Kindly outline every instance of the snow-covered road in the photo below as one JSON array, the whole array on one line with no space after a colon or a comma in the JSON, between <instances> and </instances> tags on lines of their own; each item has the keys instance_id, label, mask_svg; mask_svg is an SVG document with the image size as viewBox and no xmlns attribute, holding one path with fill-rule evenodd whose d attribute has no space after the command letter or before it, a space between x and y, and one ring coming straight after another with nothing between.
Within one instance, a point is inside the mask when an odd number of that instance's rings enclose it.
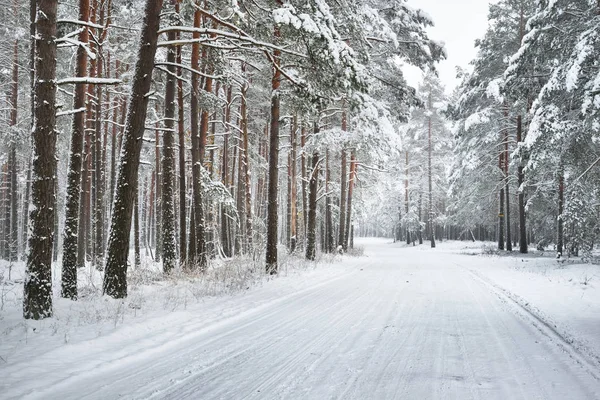
<instances>
[{"instance_id":1,"label":"snow-covered road","mask_svg":"<svg viewBox=\"0 0 600 400\"><path fill-rule=\"evenodd\" d=\"M31 379L48 382L41 387L11 387L7 394L17 397L71 399L164 399L331 399L596 399L600 398L600 370L574 347L487 281L461 264L466 256L403 248L380 241L370 241L366 247L369 255L337 277L207 326L202 320L188 322L185 332L167 341L155 336L156 346L146 343L135 354L106 353L89 368L55 360L48 371L41 365L31 365ZM26 371L22 365L5 370L10 378Z\"/></svg>"}]
</instances>

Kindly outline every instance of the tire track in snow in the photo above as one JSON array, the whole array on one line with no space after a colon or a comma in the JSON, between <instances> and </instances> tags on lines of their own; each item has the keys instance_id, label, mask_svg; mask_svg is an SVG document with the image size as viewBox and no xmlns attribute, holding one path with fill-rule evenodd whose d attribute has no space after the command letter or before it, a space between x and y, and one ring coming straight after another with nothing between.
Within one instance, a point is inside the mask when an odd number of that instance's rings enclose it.
<instances>
[{"instance_id":1,"label":"tire track in snow","mask_svg":"<svg viewBox=\"0 0 600 400\"><path fill-rule=\"evenodd\" d=\"M193 322L187 325L183 334L173 340L172 332L167 331L164 335L164 342L160 335L143 338L140 344L132 350L126 349L115 358L103 356L93 359L85 366L78 365L79 368L66 368L55 382L41 388L29 389L25 395L32 399L39 398L47 398L47 393L62 391L68 394L68 387L84 380L93 380L93 378L121 368L125 365L136 365L137 369L132 367L125 376L120 376L115 380L97 388L104 389L123 383L125 388L131 389L131 379L153 371L158 367L165 364L165 359L161 358L157 359L157 355L166 354L173 350L195 341L201 337L210 335L206 342L211 343L219 341L225 336L242 330L252 323L278 314L288 301L305 299L316 294L325 293L331 283L356 273L353 271L327 280L250 309L204 326L203 321ZM90 391L89 395L82 394L72 398L103 398L98 390ZM219 333L225 326L233 326L231 330ZM248 319L257 316L246 323L239 324L240 320ZM156 379L162 379L165 375L158 375ZM152 364L145 361L152 358ZM153 385L151 380L148 385Z\"/></svg>"},{"instance_id":2,"label":"tire track in snow","mask_svg":"<svg viewBox=\"0 0 600 400\"><path fill-rule=\"evenodd\" d=\"M493 282L479 273L470 269L464 269L477 281L484 285L497 297L506 304L511 305L514 313L525 320L568 355L589 374L597 381L600 381L600 356L594 354L592 350L586 347L566 332L561 332L557 326L549 322L543 317L517 296Z\"/></svg>"}]
</instances>

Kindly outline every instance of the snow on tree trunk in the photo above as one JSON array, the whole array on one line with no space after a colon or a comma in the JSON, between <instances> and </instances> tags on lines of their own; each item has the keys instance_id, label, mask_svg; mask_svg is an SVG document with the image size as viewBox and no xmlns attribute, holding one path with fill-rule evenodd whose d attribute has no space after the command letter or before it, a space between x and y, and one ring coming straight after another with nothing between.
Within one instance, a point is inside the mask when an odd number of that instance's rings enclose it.
<instances>
[{"instance_id":1,"label":"snow on tree trunk","mask_svg":"<svg viewBox=\"0 0 600 400\"><path fill-rule=\"evenodd\" d=\"M436 247L435 238L435 233L433 213L433 198L432 175L432 120L431 113L433 112L432 107L432 96L430 91L428 105L430 114L428 120L428 193L429 197L428 206L428 221L430 240L431 247L434 248Z\"/></svg>"},{"instance_id":2,"label":"snow on tree trunk","mask_svg":"<svg viewBox=\"0 0 600 400\"><path fill-rule=\"evenodd\" d=\"M248 84L244 84L242 88L241 125L242 123L242 144L243 156L241 160L242 164L240 166L244 176L244 201L245 199L244 208L245 230L247 251L251 251L253 243L253 227L252 220L253 216L252 209L251 181L249 149L248 114L247 116L247 100Z\"/></svg>"},{"instance_id":3,"label":"snow on tree trunk","mask_svg":"<svg viewBox=\"0 0 600 400\"><path fill-rule=\"evenodd\" d=\"M345 240L346 220L346 211L347 189L347 151L342 147L341 154L341 162L340 185L340 210L338 240L338 245L344 247ZM344 103L342 114L341 127L342 131L347 132L347 113Z\"/></svg>"},{"instance_id":4,"label":"snow on tree trunk","mask_svg":"<svg viewBox=\"0 0 600 400\"><path fill-rule=\"evenodd\" d=\"M123 153L117 183L114 211L111 223L111 229L108 246L106 267L103 288L103 292L114 298L122 298L127 296L127 268L131 222L137 183L140 154L142 148L148 102L154 64L160 19L160 12L162 5L162 0L147 0L145 10L137 61L133 80L124 133Z\"/></svg>"},{"instance_id":5,"label":"snow on tree trunk","mask_svg":"<svg viewBox=\"0 0 600 400\"><path fill-rule=\"evenodd\" d=\"M232 88L230 85L227 89L227 97L223 119L225 126L225 130L223 138L221 173L221 179L225 187L230 187L229 180L229 142L231 134L230 124L231 122ZM220 217L221 223L221 241L224 255L227 257L231 257L233 255L232 251L230 231L230 221L225 207L221 207L221 213Z\"/></svg>"},{"instance_id":6,"label":"snow on tree trunk","mask_svg":"<svg viewBox=\"0 0 600 400\"><path fill-rule=\"evenodd\" d=\"M205 238L204 215L202 199L202 165L200 157L200 143L198 117L198 107L199 79L198 74L192 74L191 81L192 89L190 95L190 114L192 154L192 178L193 200L193 220L190 224L190 231L193 230L193 238L190 232L190 248L188 251L189 267L204 270L207 266L207 260L205 250ZM195 70L199 70L199 54L200 48L199 43L192 44L191 64L191 68ZM194 27L199 28L201 24L201 14L197 9L194 14ZM194 32L193 39L199 39L201 34Z\"/></svg>"},{"instance_id":7,"label":"snow on tree trunk","mask_svg":"<svg viewBox=\"0 0 600 400\"><path fill-rule=\"evenodd\" d=\"M55 107L56 91L56 40L57 32L56 19L58 0L42 0L37 2L38 9L36 21L35 53L34 124L32 133L33 144L32 209L30 216L31 232L29 238L29 246L24 283L24 300L23 314L25 319L41 319L52 316L52 287L51 268L54 231L56 160L56 136L55 127L56 111Z\"/></svg>"},{"instance_id":8,"label":"snow on tree trunk","mask_svg":"<svg viewBox=\"0 0 600 400\"><path fill-rule=\"evenodd\" d=\"M524 182L524 168L521 158L519 162L517 174L518 180L518 197L519 219L519 237L520 253L527 253L528 251L525 205L524 196L525 196L523 184ZM517 141L518 143L522 142L522 116L518 114L517 121Z\"/></svg>"},{"instance_id":9,"label":"snow on tree trunk","mask_svg":"<svg viewBox=\"0 0 600 400\"><path fill-rule=\"evenodd\" d=\"M169 46L167 52L167 62L170 63L167 67L165 97L165 117L163 137L162 180L162 229L163 271L168 274L175 268L177 260L175 238L174 194L174 181L175 177L174 168L174 139L175 117L175 93L176 85L175 78L176 70L174 65L176 60L176 50L175 46ZM168 40L172 41L176 39L176 35L175 31L169 31L168 36ZM174 0L170 3L175 4Z\"/></svg>"},{"instance_id":10,"label":"snow on tree trunk","mask_svg":"<svg viewBox=\"0 0 600 400\"><path fill-rule=\"evenodd\" d=\"M562 164L559 166L558 177L558 207L557 230L557 241L556 245L558 257L562 256L563 252L564 242L564 219L563 215L564 207L564 167Z\"/></svg>"},{"instance_id":11,"label":"snow on tree trunk","mask_svg":"<svg viewBox=\"0 0 600 400\"><path fill-rule=\"evenodd\" d=\"M329 155L329 151L327 148L325 157L326 161L325 172L325 192L326 196L325 209L325 249L328 254L334 252L335 242L333 230L333 221L332 200L329 194L330 170Z\"/></svg>"},{"instance_id":12,"label":"snow on tree trunk","mask_svg":"<svg viewBox=\"0 0 600 400\"><path fill-rule=\"evenodd\" d=\"M277 202L278 192L278 174L280 107L280 93L281 73L279 69L280 61L280 50L275 50L273 56L275 65L272 79L270 132L269 137L269 147L267 213L267 234L266 257L266 273L271 274L276 274L278 270L277 245L278 239L278 206ZM276 26L274 30L274 36L276 40L280 37L280 28Z\"/></svg>"},{"instance_id":13,"label":"snow on tree trunk","mask_svg":"<svg viewBox=\"0 0 600 400\"><path fill-rule=\"evenodd\" d=\"M72 125L71 144L67 182L66 212L63 239L63 250L62 269L61 296L66 298L77 299L77 267L78 245L79 211L81 185L85 120L85 111L74 113ZM79 45L77 52L77 61L75 71L75 77L85 77L87 73L87 54L83 45ZM85 108L86 83L75 84L73 108L76 110ZM89 21L89 0L79 0L79 21ZM78 40L83 44L88 43L89 33L88 29L81 29Z\"/></svg>"},{"instance_id":14,"label":"snow on tree trunk","mask_svg":"<svg viewBox=\"0 0 600 400\"><path fill-rule=\"evenodd\" d=\"M187 257L187 223L186 200L186 161L185 152L186 154L184 119L184 98L183 83L181 79L178 79L177 84L178 118L179 161L179 236L179 253L180 263L185 264ZM176 60L177 64L182 64L181 46L177 46L177 51ZM180 78L183 76L181 67L177 67L177 76ZM176 12L179 13L179 2L176 2ZM177 32L177 38L181 35Z\"/></svg>"},{"instance_id":15,"label":"snow on tree trunk","mask_svg":"<svg viewBox=\"0 0 600 400\"><path fill-rule=\"evenodd\" d=\"M346 231L344 237L343 250L347 251L350 238L350 230L352 222L352 206L353 194L356 177L356 154L354 149L351 153L350 166L350 177L348 187L347 212L346 210Z\"/></svg>"},{"instance_id":16,"label":"snow on tree trunk","mask_svg":"<svg viewBox=\"0 0 600 400\"><path fill-rule=\"evenodd\" d=\"M317 201L319 166L319 154L316 150L312 156L311 170L309 183L308 206L307 236L306 251L306 259L310 261L314 261L316 256L316 223Z\"/></svg>"},{"instance_id":17,"label":"snow on tree trunk","mask_svg":"<svg viewBox=\"0 0 600 400\"><path fill-rule=\"evenodd\" d=\"M18 243L18 214L17 210L18 206L17 167L17 160L16 137L11 137L11 141L9 153L9 170L10 174L9 178L10 192L10 211L9 220L5 222L10 225L9 240L9 261L13 262L17 260L19 244ZM11 105L9 125L15 129L17 128L18 91L19 55L18 51L19 41L15 39L14 46L13 63L10 101ZM16 17L18 10L17 6L18 2L14 1ZM13 135L17 132L13 131Z\"/></svg>"}]
</instances>

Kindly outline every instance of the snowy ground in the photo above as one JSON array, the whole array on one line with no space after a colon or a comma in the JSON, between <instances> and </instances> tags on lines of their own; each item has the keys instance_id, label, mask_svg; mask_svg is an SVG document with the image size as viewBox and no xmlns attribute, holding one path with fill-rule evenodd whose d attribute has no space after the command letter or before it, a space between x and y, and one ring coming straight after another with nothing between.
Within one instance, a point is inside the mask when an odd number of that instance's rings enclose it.
<instances>
[{"instance_id":1,"label":"snowy ground","mask_svg":"<svg viewBox=\"0 0 600 400\"><path fill-rule=\"evenodd\" d=\"M0 318L0 398L130 398L135 399L158 398L246 398L269 399L275 398L530 399L600 399L600 268L596 265L560 263L550 257L470 255L481 252L481 244L438 243L438 248L414 247L379 239L365 239L358 243L366 248L366 258L345 257L339 262L290 268L282 277L267 281L237 272L223 285L206 281L143 282L125 303L92 296L76 303L61 301L56 304L57 317L41 322L19 321L16 295L3 286L5 301ZM97 321L84 319L97 312Z\"/></svg>"}]
</instances>

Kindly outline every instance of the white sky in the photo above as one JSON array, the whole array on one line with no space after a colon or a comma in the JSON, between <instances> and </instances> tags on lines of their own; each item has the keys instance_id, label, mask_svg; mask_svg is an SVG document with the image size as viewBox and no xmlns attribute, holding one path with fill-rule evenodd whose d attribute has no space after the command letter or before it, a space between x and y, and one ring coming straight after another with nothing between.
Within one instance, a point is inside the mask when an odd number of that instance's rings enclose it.
<instances>
[{"instance_id":1,"label":"white sky","mask_svg":"<svg viewBox=\"0 0 600 400\"><path fill-rule=\"evenodd\" d=\"M408 0L408 4L413 7L422 9L430 15L436 25L428 30L430 38L445 43L448 59L438 64L438 71L442 82L446 87L446 91L450 92L459 83L456 77L456 66L469 67L468 63L475 57L476 53L474 46L475 39L482 37L487 27L487 17L489 4L497 2L497 0ZM408 82L415 87L421 81L421 71L416 68L406 66L405 75Z\"/></svg>"}]
</instances>

